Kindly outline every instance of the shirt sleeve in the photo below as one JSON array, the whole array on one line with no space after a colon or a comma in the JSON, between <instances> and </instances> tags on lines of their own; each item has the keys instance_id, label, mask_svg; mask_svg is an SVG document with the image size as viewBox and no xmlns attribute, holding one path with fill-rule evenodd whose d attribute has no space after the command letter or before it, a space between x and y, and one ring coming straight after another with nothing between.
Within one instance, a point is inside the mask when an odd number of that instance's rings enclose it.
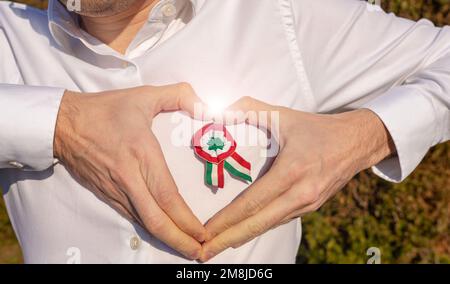
<instances>
[{"instance_id":1,"label":"shirt sleeve","mask_svg":"<svg viewBox=\"0 0 450 284\"><path fill-rule=\"evenodd\" d=\"M65 90L58 88L27 86L21 84L22 80L13 55L10 49L9 44L0 26L0 29L0 121L0 168L19 168L25 170L44 170L50 167L54 163L53 150L54 131L60 103Z\"/></svg>"},{"instance_id":2,"label":"shirt sleeve","mask_svg":"<svg viewBox=\"0 0 450 284\"><path fill-rule=\"evenodd\" d=\"M305 67L317 105L317 111L327 113L362 108L367 108L375 112L385 124L393 139L397 152L396 156L383 161L373 168L375 173L386 180L397 182L404 180L418 165L432 145L450 140L450 26L439 28L426 19L416 22L385 13L380 7L356 0L292 0L298 45L302 53Z\"/></svg>"}]
</instances>

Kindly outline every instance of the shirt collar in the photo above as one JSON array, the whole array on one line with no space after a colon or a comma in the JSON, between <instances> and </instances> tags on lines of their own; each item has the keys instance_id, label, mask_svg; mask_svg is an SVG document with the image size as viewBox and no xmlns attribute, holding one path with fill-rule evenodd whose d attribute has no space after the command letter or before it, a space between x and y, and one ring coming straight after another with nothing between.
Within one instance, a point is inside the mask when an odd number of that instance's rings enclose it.
<instances>
[{"instance_id":1,"label":"shirt collar","mask_svg":"<svg viewBox=\"0 0 450 284\"><path fill-rule=\"evenodd\" d=\"M110 53L106 47L101 48L102 43L89 35L81 29L78 21L78 17L75 13L68 11L66 7L57 0L49 0L48 7L48 19L50 31L54 39L59 45L67 47L72 39L79 39L90 49L96 49L95 51L101 53ZM151 11L147 23L138 34L136 40L132 43L130 47L135 47L139 42L143 42L147 38L152 37L156 33L165 29L170 22L181 17L186 24L192 19L206 0L160 0Z\"/></svg>"}]
</instances>

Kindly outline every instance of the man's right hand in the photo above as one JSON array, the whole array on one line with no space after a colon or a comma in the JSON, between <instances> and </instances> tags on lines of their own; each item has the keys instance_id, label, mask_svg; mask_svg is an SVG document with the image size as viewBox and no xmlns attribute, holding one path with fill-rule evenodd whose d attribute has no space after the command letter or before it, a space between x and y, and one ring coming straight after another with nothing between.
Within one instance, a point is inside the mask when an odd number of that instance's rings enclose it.
<instances>
[{"instance_id":1,"label":"man's right hand","mask_svg":"<svg viewBox=\"0 0 450 284\"><path fill-rule=\"evenodd\" d=\"M190 259L198 259L201 252L201 244L205 237L205 229L182 198L170 173L159 144L151 129L152 120L159 112L183 110L194 116L194 104L201 102L187 83L173 85L160 87L147 86L99 93L76 93L67 91L64 95L60 108L55 132L54 151L55 156L83 185L129 220L137 222L157 238Z\"/></svg>"}]
</instances>

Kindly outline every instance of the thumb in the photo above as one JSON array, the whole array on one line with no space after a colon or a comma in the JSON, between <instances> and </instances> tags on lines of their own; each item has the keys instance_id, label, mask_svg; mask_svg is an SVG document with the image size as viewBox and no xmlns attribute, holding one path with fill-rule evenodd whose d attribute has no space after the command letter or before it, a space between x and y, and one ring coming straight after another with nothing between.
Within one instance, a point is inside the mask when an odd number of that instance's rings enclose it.
<instances>
[{"instance_id":1,"label":"thumb","mask_svg":"<svg viewBox=\"0 0 450 284\"><path fill-rule=\"evenodd\" d=\"M273 127L274 120L278 115L280 108L276 106L268 104L259 100L255 99L251 97L243 97L237 101L227 108L224 114L223 118L226 124L233 124L246 123L257 127L264 128L271 130Z\"/></svg>"}]
</instances>

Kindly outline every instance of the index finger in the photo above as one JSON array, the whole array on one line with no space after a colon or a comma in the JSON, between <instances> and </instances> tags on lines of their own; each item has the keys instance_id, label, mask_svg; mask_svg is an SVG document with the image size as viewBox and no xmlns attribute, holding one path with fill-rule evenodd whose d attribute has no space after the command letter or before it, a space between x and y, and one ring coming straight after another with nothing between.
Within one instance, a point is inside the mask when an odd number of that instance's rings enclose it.
<instances>
[{"instance_id":1,"label":"index finger","mask_svg":"<svg viewBox=\"0 0 450 284\"><path fill-rule=\"evenodd\" d=\"M120 172L114 175L113 179L117 186L125 191L128 199L132 206L131 211L135 213L138 221L148 232L178 252L191 259L197 259L201 251L201 244L191 236L181 230L165 212L160 207L149 191L148 187L144 180L144 177L141 171L141 165L137 163L130 163L125 167L121 168Z\"/></svg>"},{"instance_id":2,"label":"index finger","mask_svg":"<svg viewBox=\"0 0 450 284\"><path fill-rule=\"evenodd\" d=\"M271 201L275 199L290 188L290 185L287 179L282 177L286 174L285 173L283 158L279 157L276 160L271 169L261 178L253 184L242 194L227 206L212 217L207 223L205 227L207 232L206 241L210 240L222 232L259 212L268 205Z\"/></svg>"},{"instance_id":3,"label":"index finger","mask_svg":"<svg viewBox=\"0 0 450 284\"><path fill-rule=\"evenodd\" d=\"M277 225L279 222L291 212L295 206L295 199L289 190L277 198L261 211L237 224L223 232L211 240L202 245L202 254L199 260L203 262L207 261L218 254L231 247L236 248L261 235Z\"/></svg>"},{"instance_id":4,"label":"index finger","mask_svg":"<svg viewBox=\"0 0 450 284\"><path fill-rule=\"evenodd\" d=\"M142 223L147 230L158 239L190 259L197 259L201 251L201 245L193 238L178 228L172 220L161 209L148 191L141 175L128 185L133 186L134 190L130 198L139 216Z\"/></svg>"},{"instance_id":5,"label":"index finger","mask_svg":"<svg viewBox=\"0 0 450 284\"><path fill-rule=\"evenodd\" d=\"M201 120L204 118L207 112L207 107L197 95L193 88L190 84L186 83L180 83L162 87L158 87L159 92L158 95L156 110L157 113L165 111L185 111L193 118Z\"/></svg>"},{"instance_id":6,"label":"index finger","mask_svg":"<svg viewBox=\"0 0 450 284\"><path fill-rule=\"evenodd\" d=\"M170 172L159 144L154 137L154 139L150 149L151 153L147 153L145 157L148 157L142 165L141 170L148 188L161 209L166 213L179 228L200 242L205 241L205 228L195 215L179 193L177 186Z\"/></svg>"}]
</instances>

